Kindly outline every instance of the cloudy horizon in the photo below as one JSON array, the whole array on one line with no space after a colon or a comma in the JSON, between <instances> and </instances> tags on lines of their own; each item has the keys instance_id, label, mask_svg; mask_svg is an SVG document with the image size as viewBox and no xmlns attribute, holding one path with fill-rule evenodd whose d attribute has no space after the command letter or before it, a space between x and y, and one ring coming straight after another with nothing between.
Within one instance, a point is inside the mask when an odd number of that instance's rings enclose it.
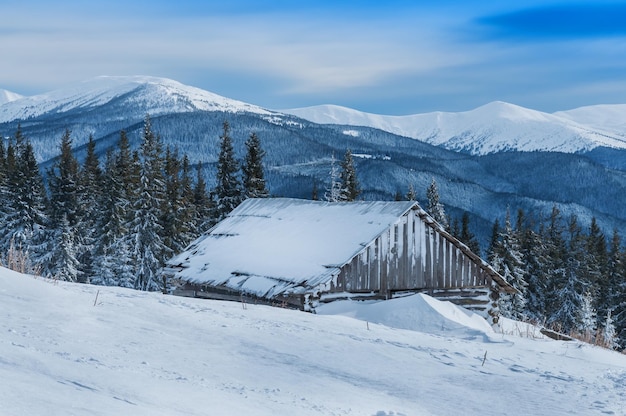
<instances>
[{"instance_id":1,"label":"cloudy horizon","mask_svg":"<svg viewBox=\"0 0 626 416\"><path fill-rule=\"evenodd\" d=\"M436 3L394 0L381 4L371 1L306 1L302 2L233 0L227 4L184 0L174 3L163 1L114 1L96 5L72 0L50 3L39 0L6 1L0 7L4 22L0 30L2 65L0 87L24 95L43 93L101 75L147 75L169 78L231 98L272 109L282 109L333 103L372 113L399 115L438 111L465 111L493 101L504 101L549 113L587 105L623 103L626 92L625 68L626 6L620 2L520 2L472 1L459 5L447 0Z\"/></svg>"}]
</instances>

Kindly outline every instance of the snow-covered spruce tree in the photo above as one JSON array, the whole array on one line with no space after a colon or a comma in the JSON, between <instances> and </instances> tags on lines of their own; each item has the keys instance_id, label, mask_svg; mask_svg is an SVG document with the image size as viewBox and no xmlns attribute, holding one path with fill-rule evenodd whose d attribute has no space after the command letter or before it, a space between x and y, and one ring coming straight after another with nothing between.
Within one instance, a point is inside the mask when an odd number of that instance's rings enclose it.
<instances>
[{"instance_id":1,"label":"snow-covered spruce tree","mask_svg":"<svg viewBox=\"0 0 626 416\"><path fill-rule=\"evenodd\" d=\"M79 255L79 259L86 282L90 282L93 277L97 278L94 273L93 266L95 247L101 228L97 227L97 221L100 215L100 203L102 198L103 188L103 173L100 167L100 163L96 151L96 145L93 136L90 135L87 146L87 154L83 166L79 173L79 189L78 198L82 213L79 227L82 233L83 243L82 251Z\"/></svg>"},{"instance_id":2,"label":"snow-covered spruce tree","mask_svg":"<svg viewBox=\"0 0 626 416\"><path fill-rule=\"evenodd\" d=\"M490 264L494 264L499 256L499 249L500 229L499 220L496 218L492 227L492 229L489 246L488 245L486 256L487 254L487 259Z\"/></svg>"},{"instance_id":3,"label":"snow-covered spruce tree","mask_svg":"<svg viewBox=\"0 0 626 416\"><path fill-rule=\"evenodd\" d=\"M101 195L98 204L100 211L97 222L98 236L95 242L92 283L110 286L119 286L131 288L135 287L135 279L128 237L128 224L130 202L125 192L124 180L126 180L118 169L116 156L109 150L106 158L103 178L105 191Z\"/></svg>"},{"instance_id":4,"label":"snow-covered spruce tree","mask_svg":"<svg viewBox=\"0 0 626 416\"><path fill-rule=\"evenodd\" d=\"M331 163L329 172L330 180L329 184L327 188L324 196L326 201L331 202L339 202L341 199L341 180L339 170L337 166L335 158L333 153L331 157Z\"/></svg>"},{"instance_id":5,"label":"snow-covered spruce tree","mask_svg":"<svg viewBox=\"0 0 626 416\"><path fill-rule=\"evenodd\" d=\"M245 144L247 151L244 163L242 167L243 177L243 184L245 192L245 196L249 198L264 198L269 196L268 189L267 191L263 163L263 159L265 153L261 146L260 140L256 133L251 133Z\"/></svg>"},{"instance_id":6,"label":"snow-covered spruce tree","mask_svg":"<svg viewBox=\"0 0 626 416\"><path fill-rule=\"evenodd\" d=\"M4 140L0 136L0 229L5 229L5 221L9 211L8 212L9 197L7 185L8 185L7 177L8 175L6 159L6 152L4 144ZM7 252L5 250L2 246L0 240L0 261L1 261L3 254Z\"/></svg>"},{"instance_id":7,"label":"snow-covered spruce tree","mask_svg":"<svg viewBox=\"0 0 626 416\"><path fill-rule=\"evenodd\" d=\"M430 215L443 227L448 230L449 226L448 219L443 205L440 201L440 198L437 184L434 178L433 178L427 190L426 194L428 203L427 210Z\"/></svg>"},{"instance_id":8,"label":"snow-covered spruce tree","mask_svg":"<svg viewBox=\"0 0 626 416\"><path fill-rule=\"evenodd\" d=\"M340 176L341 188L339 200L348 202L355 201L361 193L360 186L357 177L352 154L350 149L347 149L344 156L344 159L341 165L342 170Z\"/></svg>"},{"instance_id":9,"label":"snow-covered spruce tree","mask_svg":"<svg viewBox=\"0 0 626 416\"><path fill-rule=\"evenodd\" d=\"M547 284L545 297L548 301L545 306L546 323L555 326L559 326L556 322L554 316L559 311L561 303L559 297L559 292L567 280L566 273L566 267L567 250L561 213L557 206L553 206L547 225L543 229L541 236L545 250L545 268L543 271L546 275L546 282Z\"/></svg>"},{"instance_id":10,"label":"snow-covered spruce tree","mask_svg":"<svg viewBox=\"0 0 626 416\"><path fill-rule=\"evenodd\" d=\"M135 288L148 291L165 290L160 277L160 271L167 257L171 255L171 251L163 242L162 210L165 203L165 186L163 174L164 164L162 153L162 146L160 138L153 133L149 116L145 117L141 149L141 159L142 159L137 198L134 202L133 211L133 219L130 226L131 246L132 256L134 260L136 277Z\"/></svg>"},{"instance_id":11,"label":"snow-covered spruce tree","mask_svg":"<svg viewBox=\"0 0 626 416\"><path fill-rule=\"evenodd\" d=\"M215 221L218 222L224 218L235 208L242 202L244 198L241 181L239 177L240 169L234 153L229 123L226 120L223 124L223 132L220 138L220 151L218 159L216 178L216 185L213 194L215 197L216 204Z\"/></svg>"},{"instance_id":12,"label":"snow-covered spruce tree","mask_svg":"<svg viewBox=\"0 0 626 416\"><path fill-rule=\"evenodd\" d=\"M589 227L589 233L586 237L585 245L587 254L586 259L585 269L588 274L587 278L591 286L595 301L594 306L597 311L598 327L602 326L608 310L612 308L610 289L611 283L609 280L609 254L607 248L606 238L599 226L595 217L593 217Z\"/></svg>"},{"instance_id":13,"label":"snow-covered spruce tree","mask_svg":"<svg viewBox=\"0 0 626 416\"><path fill-rule=\"evenodd\" d=\"M83 276L79 266L79 257L82 250L83 239L80 233L80 228L82 216L81 207L79 203L79 165L72 152L72 142L69 130L66 130L61 140L60 151L60 156L48 173L48 184L51 199L49 228L50 234L48 239L49 257L45 263L47 266L45 270L49 275L62 280L75 281L83 281Z\"/></svg>"},{"instance_id":14,"label":"snow-covered spruce tree","mask_svg":"<svg viewBox=\"0 0 626 416\"><path fill-rule=\"evenodd\" d=\"M597 315L596 310L593 305L594 301L593 297L590 292L587 291L582 297L582 302L579 314L580 316L577 331L585 342L593 343L597 327Z\"/></svg>"},{"instance_id":15,"label":"snow-covered spruce tree","mask_svg":"<svg viewBox=\"0 0 626 416\"><path fill-rule=\"evenodd\" d=\"M44 238L47 220L47 198L38 164L35 158L33 148L29 140L22 135L19 125L15 137L15 145L9 144L6 154L2 159L2 177L0 181L0 197L2 201L2 211L0 219L3 231L0 241L0 251L5 255L11 247L28 257L31 262L35 264L39 263L46 250Z\"/></svg>"},{"instance_id":16,"label":"snow-covered spruce tree","mask_svg":"<svg viewBox=\"0 0 626 416\"><path fill-rule=\"evenodd\" d=\"M165 202L162 220L163 228L163 243L172 253L176 253L180 252L191 242L195 235L193 193L191 186L191 180L189 176L189 163L187 158L183 158L182 162L178 156L177 151L173 151L168 148L166 151L165 162Z\"/></svg>"},{"instance_id":17,"label":"snow-covered spruce tree","mask_svg":"<svg viewBox=\"0 0 626 416\"><path fill-rule=\"evenodd\" d=\"M202 164L198 163L196 171L196 179L193 191L193 200L195 215L196 230L199 235L205 232L215 224L214 217L215 207L207 191L206 182L203 175L202 168Z\"/></svg>"},{"instance_id":18,"label":"snow-covered spruce tree","mask_svg":"<svg viewBox=\"0 0 626 416\"><path fill-rule=\"evenodd\" d=\"M408 201L416 201L417 199L417 197L413 184L409 184L408 190L406 195L405 198Z\"/></svg>"},{"instance_id":19,"label":"snow-covered spruce tree","mask_svg":"<svg viewBox=\"0 0 626 416\"><path fill-rule=\"evenodd\" d=\"M54 230L54 240L56 244L52 258L55 267L52 272L52 276L56 279L63 281L68 281L75 282L79 281L81 275L80 264L77 258L77 252L78 252L75 233L69 223L68 216L63 212L59 221L58 221Z\"/></svg>"},{"instance_id":20,"label":"snow-covered spruce tree","mask_svg":"<svg viewBox=\"0 0 626 416\"><path fill-rule=\"evenodd\" d=\"M191 171L192 168L188 156L184 155L182 161L180 183L180 198L182 202L179 212L183 224L180 229L179 238L183 249L196 238L200 234L197 219L197 215L195 203L195 199L194 186Z\"/></svg>"},{"instance_id":21,"label":"snow-covered spruce tree","mask_svg":"<svg viewBox=\"0 0 626 416\"><path fill-rule=\"evenodd\" d=\"M519 232L521 232L521 251L523 260L524 280L528 283L527 292L527 300L526 307L528 318L535 322L542 323L546 321L547 303L549 302L547 289L549 275L547 271L546 246L540 234L529 227L518 227Z\"/></svg>"},{"instance_id":22,"label":"snow-covered spruce tree","mask_svg":"<svg viewBox=\"0 0 626 416\"><path fill-rule=\"evenodd\" d=\"M527 286L524 275L520 240L518 233L512 227L509 210L507 210L504 229L500 234L495 250L497 254L492 265L505 279L509 283L519 292L512 294L505 294L500 296L500 310L503 316L519 320L523 320L526 318Z\"/></svg>"},{"instance_id":23,"label":"snow-covered spruce tree","mask_svg":"<svg viewBox=\"0 0 626 416\"><path fill-rule=\"evenodd\" d=\"M469 226L470 219L468 213L465 211L462 217L460 234L459 238L463 243L467 245L470 250L474 253L480 256L480 247L479 243L474 234L470 231Z\"/></svg>"},{"instance_id":24,"label":"snow-covered spruce tree","mask_svg":"<svg viewBox=\"0 0 626 416\"><path fill-rule=\"evenodd\" d=\"M613 310L609 309L606 316L602 326L602 336L604 345L608 348L612 349L616 349L620 348L620 344L617 335L617 333L613 318L612 317L612 311Z\"/></svg>"},{"instance_id":25,"label":"snow-covered spruce tree","mask_svg":"<svg viewBox=\"0 0 626 416\"><path fill-rule=\"evenodd\" d=\"M613 307L611 316L616 332L617 343L622 347L626 347L626 250L622 250L620 237L615 229L611 243L609 273L611 300Z\"/></svg>"},{"instance_id":26,"label":"snow-covered spruce tree","mask_svg":"<svg viewBox=\"0 0 626 416\"><path fill-rule=\"evenodd\" d=\"M550 285L552 290L550 294L553 298L552 312L548 318L548 323L555 326L565 333L580 330L581 326L581 315L584 299L584 294L589 288L585 281L581 277L581 271L585 262L586 251L583 238L575 216L571 216L568 226L569 234L569 244L562 254L564 263L561 268L556 270L562 272L551 276Z\"/></svg>"}]
</instances>

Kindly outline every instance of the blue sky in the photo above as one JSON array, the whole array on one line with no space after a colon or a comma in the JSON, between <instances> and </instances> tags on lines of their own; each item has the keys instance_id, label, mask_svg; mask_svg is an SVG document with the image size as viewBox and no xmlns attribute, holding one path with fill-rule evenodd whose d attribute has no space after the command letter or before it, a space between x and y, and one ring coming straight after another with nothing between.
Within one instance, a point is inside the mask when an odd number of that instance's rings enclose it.
<instances>
[{"instance_id":1,"label":"blue sky","mask_svg":"<svg viewBox=\"0 0 626 416\"><path fill-rule=\"evenodd\" d=\"M4 0L0 5L0 88L27 95L44 92L100 75L150 75L170 78L232 98L275 110L321 104L338 104L374 113L399 115L435 111L465 111L497 99L548 112L602 103L626 103L626 3L614 1L450 1L425 2L416 0L358 1L324 1L248 0L210 1L110 0L106 2L23 0Z\"/></svg>"}]
</instances>

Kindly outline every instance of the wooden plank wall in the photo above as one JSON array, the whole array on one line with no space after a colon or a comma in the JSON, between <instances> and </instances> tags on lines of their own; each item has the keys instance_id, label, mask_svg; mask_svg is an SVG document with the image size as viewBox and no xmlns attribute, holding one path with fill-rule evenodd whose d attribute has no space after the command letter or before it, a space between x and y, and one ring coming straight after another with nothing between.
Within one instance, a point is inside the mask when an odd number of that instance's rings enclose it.
<instances>
[{"instance_id":1,"label":"wooden plank wall","mask_svg":"<svg viewBox=\"0 0 626 416\"><path fill-rule=\"evenodd\" d=\"M411 210L396 223L369 244L346 265L342 268L332 291L367 292L389 293L402 290L447 289L489 286L490 279L481 267L430 225L426 223L418 216L416 211Z\"/></svg>"}]
</instances>

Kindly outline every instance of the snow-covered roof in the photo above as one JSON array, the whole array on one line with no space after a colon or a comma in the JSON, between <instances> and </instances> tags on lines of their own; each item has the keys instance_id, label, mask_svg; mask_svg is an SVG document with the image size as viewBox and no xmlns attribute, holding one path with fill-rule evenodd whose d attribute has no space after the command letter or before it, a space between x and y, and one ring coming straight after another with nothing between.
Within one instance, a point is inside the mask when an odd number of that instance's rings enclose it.
<instances>
[{"instance_id":1,"label":"snow-covered roof","mask_svg":"<svg viewBox=\"0 0 626 416\"><path fill-rule=\"evenodd\" d=\"M270 297L287 292L296 293L325 282L366 245L397 221L417 203L410 201L363 201L343 203L335 203L285 198L247 199L209 232L192 243L187 250L168 261L170 268L179 268L176 277L189 282L227 287L263 297Z\"/></svg>"}]
</instances>

